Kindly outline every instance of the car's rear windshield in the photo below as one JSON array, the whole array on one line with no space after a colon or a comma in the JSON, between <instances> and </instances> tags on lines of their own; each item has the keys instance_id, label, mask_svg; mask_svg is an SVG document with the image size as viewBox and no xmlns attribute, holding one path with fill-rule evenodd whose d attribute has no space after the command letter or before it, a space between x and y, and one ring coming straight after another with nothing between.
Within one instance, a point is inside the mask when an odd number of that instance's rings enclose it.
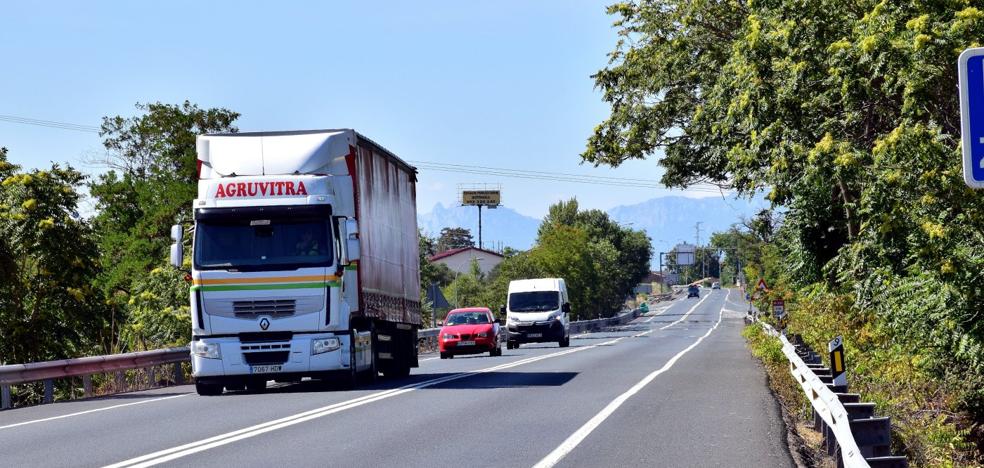
<instances>
[{"instance_id":1,"label":"car's rear windshield","mask_svg":"<svg viewBox=\"0 0 984 468\"><path fill-rule=\"evenodd\" d=\"M509 311L516 312L549 311L559 309L559 291L533 291L531 292L523 292L511 293L509 296Z\"/></svg>"}]
</instances>

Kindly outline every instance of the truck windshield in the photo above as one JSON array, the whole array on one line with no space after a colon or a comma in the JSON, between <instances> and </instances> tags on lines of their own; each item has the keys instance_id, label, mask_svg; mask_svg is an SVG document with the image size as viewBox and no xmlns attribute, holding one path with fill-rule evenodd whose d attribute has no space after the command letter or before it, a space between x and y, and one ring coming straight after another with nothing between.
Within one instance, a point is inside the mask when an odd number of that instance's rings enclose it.
<instances>
[{"instance_id":1,"label":"truck windshield","mask_svg":"<svg viewBox=\"0 0 984 468\"><path fill-rule=\"evenodd\" d=\"M509 295L509 310L514 312L549 311L559 309L559 293L556 291L534 291L532 292L525 292L513 293Z\"/></svg>"},{"instance_id":2,"label":"truck windshield","mask_svg":"<svg viewBox=\"0 0 984 468\"><path fill-rule=\"evenodd\" d=\"M196 269L278 270L295 269L301 267L328 266L332 264L333 255L329 220L320 218L278 219L220 219L199 220L196 229L194 254Z\"/></svg>"}]
</instances>

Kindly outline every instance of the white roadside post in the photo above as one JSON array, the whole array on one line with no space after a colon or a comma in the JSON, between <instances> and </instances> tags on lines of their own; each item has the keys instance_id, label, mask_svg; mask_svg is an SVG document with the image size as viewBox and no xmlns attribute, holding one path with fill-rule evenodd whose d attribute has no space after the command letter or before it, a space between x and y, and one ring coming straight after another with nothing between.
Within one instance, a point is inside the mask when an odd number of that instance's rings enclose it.
<instances>
[{"instance_id":1,"label":"white roadside post","mask_svg":"<svg viewBox=\"0 0 984 468\"><path fill-rule=\"evenodd\" d=\"M972 188L979 189L984 188L984 48L970 48L961 53L958 59L958 75L961 123L963 164L963 170L965 183Z\"/></svg>"}]
</instances>

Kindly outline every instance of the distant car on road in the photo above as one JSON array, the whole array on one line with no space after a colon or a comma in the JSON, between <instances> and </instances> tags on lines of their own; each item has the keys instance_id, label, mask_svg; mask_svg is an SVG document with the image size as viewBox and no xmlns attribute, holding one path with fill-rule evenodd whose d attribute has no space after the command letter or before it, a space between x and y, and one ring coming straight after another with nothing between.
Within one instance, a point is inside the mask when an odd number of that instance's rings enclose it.
<instances>
[{"instance_id":1,"label":"distant car on road","mask_svg":"<svg viewBox=\"0 0 984 468\"><path fill-rule=\"evenodd\" d=\"M711 288L714 289L721 289L720 283L718 282L713 282Z\"/></svg>"},{"instance_id":2,"label":"distant car on road","mask_svg":"<svg viewBox=\"0 0 984 468\"><path fill-rule=\"evenodd\" d=\"M453 310L449 312L438 336L440 359L448 359L460 354L477 354L487 352L492 356L498 356L502 354L500 346L500 328L489 308L464 308Z\"/></svg>"},{"instance_id":3,"label":"distant car on road","mask_svg":"<svg viewBox=\"0 0 984 468\"><path fill-rule=\"evenodd\" d=\"M699 287L696 285L690 285L688 288L688 298L693 297L699 297Z\"/></svg>"}]
</instances>

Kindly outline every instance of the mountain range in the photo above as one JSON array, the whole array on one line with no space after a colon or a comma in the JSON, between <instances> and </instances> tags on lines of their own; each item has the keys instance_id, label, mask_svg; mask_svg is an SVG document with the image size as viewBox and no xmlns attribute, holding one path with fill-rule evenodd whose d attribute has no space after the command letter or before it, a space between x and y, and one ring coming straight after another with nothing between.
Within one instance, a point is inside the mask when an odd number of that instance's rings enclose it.
<instances>
[{"instance_id":1,"label":"mountain range","mask_svg":"<svg viewBox=\"0 0 984 468\"><path fill-rule=\"evenodd\" d=\"M701 222L700 243L705 244L713 232L722 231L744 218L750 218L770 204L765 200L757 197L751 200L718 197L692 198L677 196L665 196L651 199L637 204L617 206L607 211L611 219L634 229L643 229L652 240L655 254L653 268L660 252L669 250L676 244L683 242L693 244L696 240L696 223ZM529 249L533 245L541 219L523 215L508 207L501 207L494 210L482 209L483 246L496 249L506 246L521 250ZM444 227L462 227L470 229L477 244L478 238L478 208L472 207L444 206L438 202L429 213L418 214L418 226L429 236L436 237Z\"/></svg>"}]
</instances>

